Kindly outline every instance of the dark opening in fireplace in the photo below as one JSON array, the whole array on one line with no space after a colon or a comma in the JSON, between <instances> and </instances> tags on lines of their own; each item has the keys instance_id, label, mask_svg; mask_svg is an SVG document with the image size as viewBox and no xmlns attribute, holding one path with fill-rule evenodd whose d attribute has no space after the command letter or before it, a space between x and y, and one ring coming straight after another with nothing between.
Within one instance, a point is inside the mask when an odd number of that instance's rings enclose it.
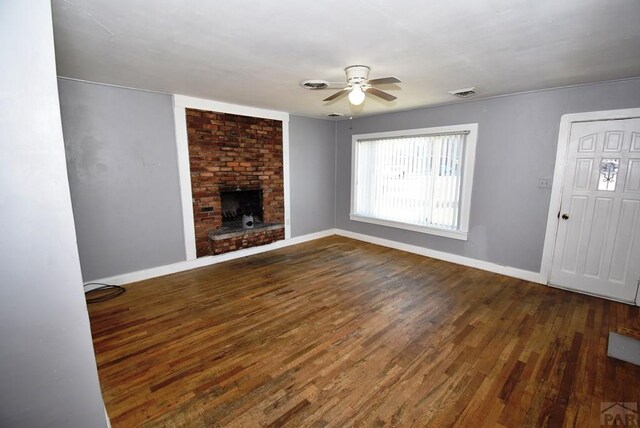
<instances>
[{"instance_id":1,"label":"dark opening in fireplace","mask_svg":"<svg viewBox=\"0 0 640 428\"><path fill-rule=\"evenodd\" d=\"M255 222L262 222L263 215L262 204L263 206L262 190L242 190L238 191L225 191L221 192L222 220L223 225L227 226L236 223L240 223L243 215L253 215Z\"/></svg>"}]
</instances>

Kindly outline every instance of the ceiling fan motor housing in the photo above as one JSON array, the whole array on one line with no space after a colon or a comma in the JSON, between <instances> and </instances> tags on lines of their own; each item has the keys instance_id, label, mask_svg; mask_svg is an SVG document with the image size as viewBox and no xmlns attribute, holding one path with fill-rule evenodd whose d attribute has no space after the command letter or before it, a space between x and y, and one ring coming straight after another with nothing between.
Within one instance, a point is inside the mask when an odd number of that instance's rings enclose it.
<instances>
[{"instance_id":1,"label":"ceiling fan motor housing","mask_svg":"<svg viewBox=\"0 0 640 428\"><path fill-rule=\"evenodd\" d=\"M374 85L381 84L391 84L400 83L400 80L394 76L385 77L369 80L370 67L362 65L354 65L345 68L347 80L347 84L334 82L336 86L342 88L337 92L322 101L328 102L334 100L343 94L348 93L349 102L353 105L359 105L365 100L365 92L388 101L394 101L397 97L376 88ZM301 85L309 89L323 81L312 81L308 80L301 82ZM318 86L317 89L325 89Z\"/></svg>"},{"instance_id":2,"label":"ceiling fan motor housing","mask_svg":"<svg viewBox=\"0 0 640 428\"><path fill-rule=\"evenodd\" d=\"M361 84L367 81L370 70L370 67L361 65L356 65L345 68L347 78L347 82L351 85L356 84L356 83Z\"/></svg>"}]
</instances>

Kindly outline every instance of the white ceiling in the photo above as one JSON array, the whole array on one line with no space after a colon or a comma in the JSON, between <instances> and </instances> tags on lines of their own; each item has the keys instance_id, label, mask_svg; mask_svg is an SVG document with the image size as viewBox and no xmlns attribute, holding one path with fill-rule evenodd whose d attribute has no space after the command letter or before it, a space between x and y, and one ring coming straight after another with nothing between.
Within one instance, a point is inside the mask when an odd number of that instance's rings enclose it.
<instances>
[{"instance_id":1,"label":"white ceiling","mask_svg":"<svg viewBox=\"0 0 640 428\"><path fill-rule=\"evenodd\" d=\"M554 87L640 76L640 0L450 0L444 1L324 0L234 1L178 0L54 0L54 28L59 76L211 99L316 117L335 111L347 115L364 115L457 101L446 91L475 85L484 97ZM372 66L371 78L396 75L403 84L379 87L399 97L392 103L369 96L361 108L351 108L345 96L327 104L321 100L333 92L302 90L298 81L314 78L344 81L344 66L362 64Z\"/></svg>"}]
</instances>

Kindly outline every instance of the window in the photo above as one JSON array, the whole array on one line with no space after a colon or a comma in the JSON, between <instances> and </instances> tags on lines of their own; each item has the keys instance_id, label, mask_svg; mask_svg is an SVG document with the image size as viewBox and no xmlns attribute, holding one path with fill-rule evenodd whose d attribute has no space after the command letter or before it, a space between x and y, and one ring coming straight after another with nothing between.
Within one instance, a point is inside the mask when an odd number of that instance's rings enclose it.
<instances>
[{"instance_id":1,"label":"window","mask_svg":"<svg viewBox=\"0 0 640 428\"><path fill-rule=\"evenodd\" d=\"M473 170L477 132L477 123L453 126L371 134L353 135L351 207L350 219L354 220L434 234L463 240L467 239Z\"/></svg>"}]
</instances>

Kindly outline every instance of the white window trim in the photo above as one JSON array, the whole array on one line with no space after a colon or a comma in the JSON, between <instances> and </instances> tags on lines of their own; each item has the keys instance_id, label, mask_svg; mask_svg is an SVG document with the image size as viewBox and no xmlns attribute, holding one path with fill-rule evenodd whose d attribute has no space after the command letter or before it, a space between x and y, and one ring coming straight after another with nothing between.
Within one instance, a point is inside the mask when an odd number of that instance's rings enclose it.
<instances>
[{"instance_id":1,"label":"white window trim","mask_svg":"<svg viewBox=\"0 0 640 428\"><path fill-rule=\"evenodd\" d=\"M478 123L466 124L385 132L352 135L351 193L350 220L380 225L462 240L468 240L470 208L471 202L476 147L478 128ZM469 132L465 141L460 202L460 230L453 230L405 223L383 219L366 217L354 214L356 196L355 192L357 157L357 141L365 139L393 138L445 133L454 133L457 132Z\"/></svg>"}]
</instances>

